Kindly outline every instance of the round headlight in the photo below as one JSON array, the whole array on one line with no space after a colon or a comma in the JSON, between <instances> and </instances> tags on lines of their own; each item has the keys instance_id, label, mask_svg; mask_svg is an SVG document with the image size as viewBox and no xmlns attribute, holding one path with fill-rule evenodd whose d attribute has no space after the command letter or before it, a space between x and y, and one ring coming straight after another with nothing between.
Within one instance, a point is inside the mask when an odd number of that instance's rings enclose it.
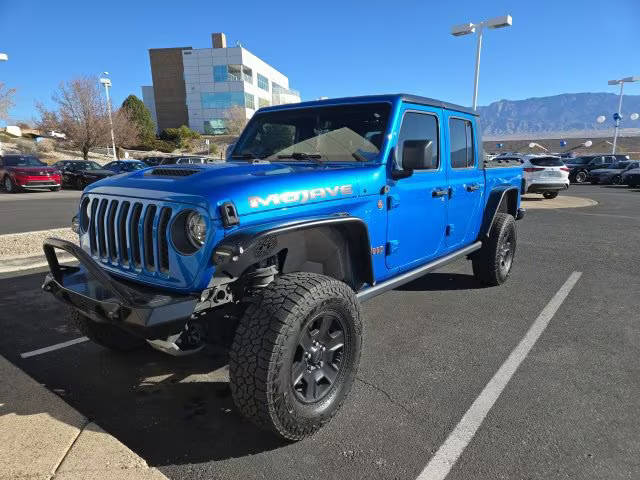
<instances>
[{"instance_id":1,"label":"round headlight","mask_svg":"<svg viewBox=\"0 0 640 480\"><path fill-rule=\"evenodd\" d=\"M192 244L197 248L200 248L204 243L206 238L207 228L204 218L198 212L191 212L188 216L185 224L187 237Z\"/></svg>"}]
</instances>

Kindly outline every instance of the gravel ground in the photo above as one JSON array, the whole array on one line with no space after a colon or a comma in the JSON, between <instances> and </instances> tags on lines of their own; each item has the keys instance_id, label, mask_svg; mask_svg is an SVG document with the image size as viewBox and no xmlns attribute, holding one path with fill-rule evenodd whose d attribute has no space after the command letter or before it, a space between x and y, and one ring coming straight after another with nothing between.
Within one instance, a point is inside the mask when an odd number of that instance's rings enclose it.
<instances>
[{"instance_id":1,"label":"gravel ground","mask_svg":"<svg viewBox=\"0 0 640 480\"><path fill-rule=\"evenodd\" d=\"M42 244L45 238L52 236L77 243L78 239L77 234L73 233L69 227L30 232L0 235L0 261L12 259L25 258L43 255Z\"/></svg>"}]
</instances>

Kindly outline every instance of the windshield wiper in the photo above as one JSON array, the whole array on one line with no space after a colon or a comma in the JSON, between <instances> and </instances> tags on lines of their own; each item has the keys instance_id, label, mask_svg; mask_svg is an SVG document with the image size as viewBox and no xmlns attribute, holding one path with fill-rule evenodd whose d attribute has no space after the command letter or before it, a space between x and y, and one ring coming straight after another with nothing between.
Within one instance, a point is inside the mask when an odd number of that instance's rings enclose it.
<instances>
[{"instance_id":1,"label":"windshield wiper","mask_svg":"<svg viewBox=\"0 0 640 480\"><path fill-rule=\"evenodd\" d=\"M320 160L323 156L319 154L311 154L303 152L294 152L289 154L282 154L277 156L278 159L286 159L291 158L297 160L312 160L316 163L320 164L324 163Z\"/></svg>"},{"instance_id":2,"label":"windshield wiper","mask_svg":"<svg viewBox=\"0 0 640 480\"><path fill-rule=\"evenodd\" d=\"M236 159L259 159L259 157L253 154L249 153L243 153L241 154L233 154L232 153L231 158Z\"/></svg>"}]
</instances>

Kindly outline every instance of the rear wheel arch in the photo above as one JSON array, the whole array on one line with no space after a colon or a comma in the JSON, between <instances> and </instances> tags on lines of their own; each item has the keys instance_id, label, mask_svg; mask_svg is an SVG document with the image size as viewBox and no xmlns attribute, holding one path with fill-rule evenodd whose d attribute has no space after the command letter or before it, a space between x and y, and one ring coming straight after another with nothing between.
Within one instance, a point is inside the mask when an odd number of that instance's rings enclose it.
<instances>
[{"instance_id":1,"label":"rear wheel arch","mask_svg":"<svg viewBox=\"0 0 640 480\"><path fill-rule=\"evenodd\" d=\"M493 190L490 194L486 205L482 225L480 230L479 239L486 238L489 234L497 213L506 213L516 218L518 211L518 187L510 187L508 188L502 188Z\"/></svg>"}]
</instances>

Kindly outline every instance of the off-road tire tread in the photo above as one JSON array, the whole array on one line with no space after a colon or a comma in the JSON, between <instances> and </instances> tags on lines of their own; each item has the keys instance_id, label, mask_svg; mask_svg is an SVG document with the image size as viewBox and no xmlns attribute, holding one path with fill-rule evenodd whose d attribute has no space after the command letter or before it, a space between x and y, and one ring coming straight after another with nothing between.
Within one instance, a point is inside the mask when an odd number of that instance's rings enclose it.
<instances>
[{"instance_id":1,"label":"off-road tire tread","mask_svg":"<svg viewBox=\"0 0 640 480\"><path fill-rule=\"evenodd\" d=\"M281 275L259 293L248 307L238 325L229 355L230 382L232 395L236 406L244 416L259 426L271 431L288 440L297 441L314 433L330 420L340 408L352 385L359 361L360 350L355 351L354 366L351 378L346 380L341 398L336 398L336 404L325 415L312 422L288 418L293 414L279 415L278 406L273 403L275 389L280 388L277 379L283 366L281 349L289 337L297 331L297 319L306 318L306 313L315 307L319 299L340 298L348 301L348 309L352 312L355 332L360 341L362 333L360 306L351 288L344 283L327 276L305 272L296 272Z\"/></svg>"},{"instance_id":2,"label":"off-road tire tread","mask_svg":"<svg viewBox=\"0 0 640 480\"><path fill-rule=\"evenodd\" d=\"M482 283L488 286L497 286L505 282L510 273L510 271L503 280L500 275L500 269L498 255L499 244L507 229L514 229L514 244L517 244L517 240L515 224L515 220L512 215L505 213L496 213L489 235L489 238L484 241L481 249L472 256L472 264L474 276Z\"/></svg>"},{"instance_id":3,"label":"off-road tire tread","mask_svg":"<svg viewBox=\"0 0 640 480\"><path fill-rule=\"evenodd\" d=\"M85 336L94 342L106 348L121 352L128 352L142 347L146 342L142 339L134 336L114 326L95 322L85 316L74 309L69 308L68 319L70 323L74 326Z\"/></svg>"}]
</instances>

